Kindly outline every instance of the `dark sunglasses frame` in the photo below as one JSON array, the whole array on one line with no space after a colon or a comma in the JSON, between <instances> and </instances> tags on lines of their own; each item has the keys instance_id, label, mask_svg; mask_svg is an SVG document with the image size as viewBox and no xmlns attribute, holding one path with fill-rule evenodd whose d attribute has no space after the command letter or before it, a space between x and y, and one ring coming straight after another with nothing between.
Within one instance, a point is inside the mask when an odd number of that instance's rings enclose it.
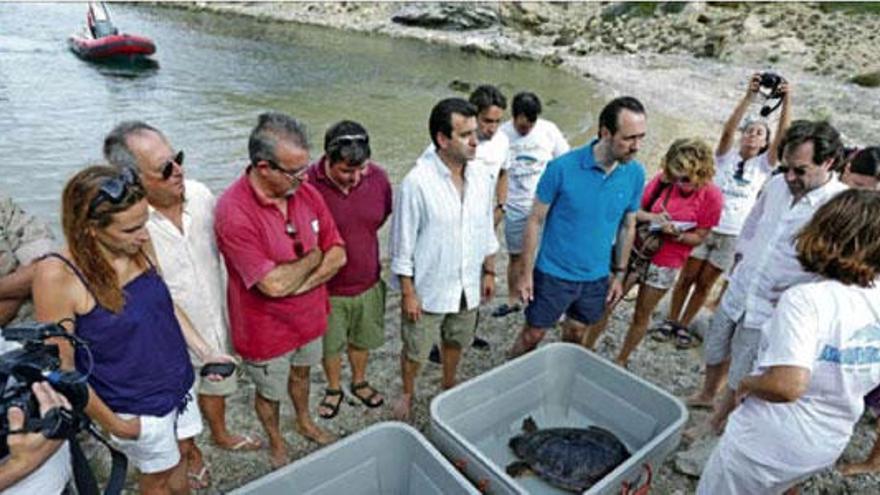
<instances>
[{"instance_id":1,"label":"dark sunglasses frame","mask_svg":"<svg viewBox=\"0 0 880 495\"><path fill-rule=\"evenodd\" d=\"M778 165L777 168L778 172L784 175L790 170L798 177L804 177L809 170L805 167L795 167L784 165Z\"/></svg>"},{"instance_id":2,"label":"dark sunglasses frame","mask_svg":"<svg viewBox=\"0 0 880 495\"><path fill-rule=\"evenodd\" d=\"M338 136L334 138L326 145L327 150L339 147L353 144L357 142L362 142L365 144L369 144L369 139L368 135L364 134L356 134L352 135L344 135Z\"/></svg>"},{"instance_id":3,"label":"dark sunglasses frame","mask_svg":"<svg viewBox=\"0 0 880 495\"><path fill-rule=\"evenodd\" d=\"M262 160L267 163L270 168L277 171L281 173L291 180L301 180L306 174L308 167L307 165L302 167L295 171L290 171L283 168L272 160Z\"/></svg>"},{"instance_id":4,"label":"dark sunglasses frame","mask_svg":"<svg viewBox=\"0 0 880 495\"><path fill-rule=\"evenodd\" d=\"M121 170L117 176L106 178L102 184L97 194L90 203L87 213L88 218L93 218L96 209L103 203L108 201L114 204L119 204L125 197L130 187L136 185L140 186L140 181L136 173L130 167L126 167Z\"/></svg>"},{"instance_id":5,"label":"dark sunglasses frame","mask_svg":"<svg viewBox=\"0 0 880 495\"><path fill-rule=\"evenodd\" d=\"M294 243L294 252L298 258L302 258L304 254L304 246L301 240L299 239L298 232L294 224L288 221L285 225L285 231L287 235L291 237Z\"/></svg>"},{"instance_id":6,"label":"dark sunglasses frame","mask_svg":"<svg viewBox=\"0 0 880 495\"><path fill-rule=\"evenodd\" d=\"M168 180L172 175L175 162L178 166L183 167L185 155L183 150L179 150L175 156L166 161L163 165L161 173L163 180Z\"/></svg>"}]
</instances>

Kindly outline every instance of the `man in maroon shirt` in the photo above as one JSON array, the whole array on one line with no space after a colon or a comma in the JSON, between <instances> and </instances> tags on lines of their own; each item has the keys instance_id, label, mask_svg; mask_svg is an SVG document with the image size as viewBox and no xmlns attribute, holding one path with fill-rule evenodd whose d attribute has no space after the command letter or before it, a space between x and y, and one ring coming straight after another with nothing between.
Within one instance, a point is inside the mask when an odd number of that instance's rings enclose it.
<instances>
[{"instance_id":1,"label":"man in maroon shirt","mask_svg":"<svg viewBox=\"0 0 880 495\"><path fill-rule=\"evenodd\" d=\"M369 352L384 344L385 285L380 277L378 232L392 211L392 189L385 171L369 159L371 154L368 132L358 122L342 121L333 125L325 134L324 146L325 154L309 168L309 181L322 195L334 218L346 245L352 247L347 252L348 263L326 284L330 295L331 310L327 331L323 338L323 364L328 382L324 398L320 405L319 414L328 419L336 416L343 401L343 393L340 383L342 352L347 350L352 374L350 393L370 409L384 404L384 397L365 380Z\"/></svg>"},{"instance_id":2,"label":"man in maroon shirt","mask_svg":"<svg viewBox=\"0 0 880 495\"><path fill-rule=\"evenodd\" d=\"M244 358L244 367L256 386L255 409L270 441L270 461L275 468L288 462L286 447L279 428L279 402L289 394L296 413L295 429L305 437L320 444L332 442L334 437L316 426L309 413L309 369L320 362L322 336L326 329L329 306L326 284L346 262L344 244L329 210L318 192L305 181L309 158L308 146L303 127L296 119L280 113L261 114L249 140L250 163L244 175L230 186L218 201L215 214L217 243L226 263L229 277L227 296L233 347Z\"/></svg>"}]
</instances>

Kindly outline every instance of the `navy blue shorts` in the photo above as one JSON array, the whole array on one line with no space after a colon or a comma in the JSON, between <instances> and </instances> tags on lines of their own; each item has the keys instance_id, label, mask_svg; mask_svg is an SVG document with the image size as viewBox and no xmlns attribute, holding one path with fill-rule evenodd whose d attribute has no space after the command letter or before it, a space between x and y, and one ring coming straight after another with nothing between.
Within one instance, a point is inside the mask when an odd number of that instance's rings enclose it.
<instances>
[{"instance_id":1,"label":"navy blue shorts","mask_svg":"<svg viewBox=\"0 0 880 495\"><path fill-rule=\"evenodd\" d=\"M529 326L537 328L553 328L563 314L570 318L584 324L592 324L601 319L605 309L605 302L609 285L608 278L602 278L596 281L578 282L564 280L534 269L533 274L533 290L534 298L525 310L526 321Z\"/></svg>"}]
</instances>

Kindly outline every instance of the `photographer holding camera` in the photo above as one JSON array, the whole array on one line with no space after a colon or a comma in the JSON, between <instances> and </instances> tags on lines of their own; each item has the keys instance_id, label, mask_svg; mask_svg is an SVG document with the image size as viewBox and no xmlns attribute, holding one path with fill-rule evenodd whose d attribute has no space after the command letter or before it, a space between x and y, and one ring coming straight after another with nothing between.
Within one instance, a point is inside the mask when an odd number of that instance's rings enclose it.
<instances>
[{"instance_id":1,"label":"photographer holding camera","mask_svg":"<svg viewBox=\"0 0 880 495\"><path fill-rule=\"evenodd\" d=\"M42 432L22 432L26 420L24 411L17 407L11 407L6 415L10 432L22 431L18 433L11 433L6 437L9 455L0 461L0 490L6 495L25 495L37 493L47 495L60 493L65 489L71 477L71 466L70 453L63 440L48 439ZM70 409L70 404L64 396L58 393L46 382L33 383L31 389L40 407L40 415L44 416L51 410L58 407Z\"/></svg>"},{"instance_id":2,"label":"photographer holding camera","mask_svg":"<svg viewBox=\"0 0 880 495\"><path fill-rule=\"evenodd\" d=\"M68 246L59 253L52 253L38 265L33 291L37 320L60 323L69 333L88 345L74 347L65 339L57 339L62 369L75 369L88 378L88 401L84 412L111 434L116 445L140 471L139 492L146 494L186 493L188 489L186 478L187 462L180 454L177 439L193 437L202 430L201 416L193 400L194 373L187 351L187 346L205 363L233 362L234 358L214 351L193 327L186 315L174 305L169 291L156 268L155 256L146 227L148 207L143 186L132 170L93 165L81 171L68 181L62 195L62 228ZM217 380L219 376L209 374L208 379Z\"/></svg>"}]
</instances>

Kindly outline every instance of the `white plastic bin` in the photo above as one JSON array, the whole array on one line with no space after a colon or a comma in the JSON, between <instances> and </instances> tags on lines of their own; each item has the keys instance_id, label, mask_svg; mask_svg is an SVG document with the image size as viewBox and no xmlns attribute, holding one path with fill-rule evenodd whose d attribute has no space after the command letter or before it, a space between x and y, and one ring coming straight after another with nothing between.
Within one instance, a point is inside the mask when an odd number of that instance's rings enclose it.
<instances>
[{"instance_id":1,"label":"white plastic bin","mask_svg":"<svg viewBox=\"0 0 880 495\"><path fill-rule=\"evenodd\" d=\"M513 478L505 472L506 466L517 459L507 444L509 439L520 433L523 419L531 415L540 428L600 426L614 433L628 448L632 456L589 489L588 494L620 493L625 486L630 490L650 484L650 471L677 447L688 413L681 401L654 385L578 346L570 344L549 344L460 385L437 396L431 404L431 438L434 444L478 486L492 494L557 494L567 493L551 486L536 476Z\"/></svg>"},{"instance_id":2,"label":"white plastic bin","mask_svg":"<svg viewBox=\"0 0 880 495\"><path fill-rule=\"evenodd\" d=\"M479 493L418 431L403 423L395 422L385 422L377 424L254 481L232 492L234 494L284 495L297 494L309 495L426 494L475 494Z\"/></svg>"}]
</instances>

